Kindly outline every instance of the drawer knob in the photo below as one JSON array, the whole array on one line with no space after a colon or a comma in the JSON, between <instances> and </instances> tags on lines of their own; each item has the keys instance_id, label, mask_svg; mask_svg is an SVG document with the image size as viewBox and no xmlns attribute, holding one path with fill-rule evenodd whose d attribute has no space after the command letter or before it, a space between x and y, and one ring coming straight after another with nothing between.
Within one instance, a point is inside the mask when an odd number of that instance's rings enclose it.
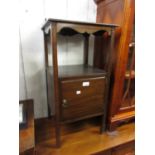
<instances>
[{"instance_id":1,"label":"drawer knob","mask_svg":"<svg viewBox=\"0 0 155 155\"><path fill-rule=\"evenodd\" d=\"M64 100L61 102L63 102L62 106L64 107L62 108L67 108L69 105L66 99L62 99Z\"/></svg>"}]
</instances>

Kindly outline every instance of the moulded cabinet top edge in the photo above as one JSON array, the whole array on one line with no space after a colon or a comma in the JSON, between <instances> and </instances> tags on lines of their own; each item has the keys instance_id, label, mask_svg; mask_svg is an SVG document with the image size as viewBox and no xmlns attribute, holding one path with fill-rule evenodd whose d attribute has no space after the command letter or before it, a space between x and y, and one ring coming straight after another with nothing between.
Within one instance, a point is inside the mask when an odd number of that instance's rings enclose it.
<instances>
[{"instance_id":1,"label":"moulded cabinet top edge","mask_svg":"<svg viewBox=\"0 0 155 155\"><path fill-rule=\"evenodd\" d=\"M69 25L73 25L77 26L75 25L80 26L78 25L83 26L92 27L92 26L97 28L99 30L103 30L105 27L105 29L108 28L115 28L119 26L119 25L114 24L100 23L92 23L88 22L76 21L67 20L57 19L48 19L42 27L42 29L43 31L51 25L49 24L56 23L62 24L66 25L65 24Z\"/></svg>"}]
</instances>

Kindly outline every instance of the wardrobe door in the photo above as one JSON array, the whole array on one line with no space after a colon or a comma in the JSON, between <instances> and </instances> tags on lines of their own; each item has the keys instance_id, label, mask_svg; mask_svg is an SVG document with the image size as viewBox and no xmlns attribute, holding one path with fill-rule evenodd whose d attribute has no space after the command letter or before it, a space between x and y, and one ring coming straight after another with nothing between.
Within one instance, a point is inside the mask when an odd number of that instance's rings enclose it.
<instances>
[{"instance_id":1,"label":"wardrobe door","mask_svg":"<svg viewBox=\"0 0 155 155\"><path fill-rule=\"evenodd\" d=\"M120 112L128 110L134 109L135 105L135 26L134 21L131 35L130 44L129 42L128 57L126 67L126 71L124 77L125 75L123 89L123 94L121 103Z\"/></svg>"}]
</instances>

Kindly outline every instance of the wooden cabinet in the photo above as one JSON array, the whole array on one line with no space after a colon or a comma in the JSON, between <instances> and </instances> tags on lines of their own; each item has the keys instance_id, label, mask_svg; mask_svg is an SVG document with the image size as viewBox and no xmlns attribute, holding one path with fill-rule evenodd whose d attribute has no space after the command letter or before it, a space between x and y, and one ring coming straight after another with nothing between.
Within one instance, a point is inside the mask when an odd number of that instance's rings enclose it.
<instances>
[{"instance_id":1,"label":"wooden cabinet","mask_svg":"<svg viewBox=\"0 0 155 155\"><path fill-rule=\"evenodd\" d=\"M128 57L126 66L125 77L123 85L123 94L122 99L121 106L119 110L121 112L125 111L126 110L134 110L135 102L135 49L134 32L134 25L133 23L132 30L129 46L128 51Z\"/></svg>"},{"instance_id":2,"label":"wooden cabinet","mask_svg":"<svg viewBox=\"0 0 155 155\"><path fill-rule=\"evenodd\" d=\"M102 22L112 23L121 25L115 31L115 55L113 55L113 66L111 80L111 93L109 99L108 125L108 130L115 130L119 122L120 122L134 118L135 90L135 73L134 69L135 65L135 56L134 45L135 47L134 38L134 15L135 5L134 7L135 0L95 0L97 7L97 22L101 23ZM94 64L100 68L105 68L105 61L101 62L100 57L105 56L108 48L109 40L108 36L104 35L104 39L100 40L96 40L96 52L99 47L103 49L101 53L97 52L95 54ZM106 42L106 44L103 43Z\"/></svg>"},{"instance_id":3,"label":"wooden cabinet","mask_svg":"<svg viewBox=\"0 0 155 155\"><path fill-rule=\"evenodd\" d=\"M34 127L34 109L33 100L23 100L18 103L21 105L23 105L24 108L23 109L22 115L25 117L23 117L25 120L24 125L21 126L19 132L19 154L22 155L35 155L35 144ZM22 118L21 120L23 120Z\"/></svg>"},{"instance_id":4,"label":"wooden cabinet","mask_svg":"<svg viewBox=\"0 0 155 155\"><path fill-rule=\"evenodd\" d=\"M100 69L88 64L89 46L89 36L93 35L97 37L101 37L106 32L108 33L110 38L111 42L110 50L107 52L111 55L113 51L114 35L114 29L118 26L113 24L101 24L81 22L70 21L51 19L49 19L42 28L44 33L45 43L45 61L46 69L47 85L47 89L49 109L49 115L51 111L54 115L56 134L56 145L60 147L60 124L63 123L71 122L100 115L103 116L103 122L101 130L104 131L105 125L107 96L109 91L109 79L111 72L111 63L110 58L107 58L108 61L107 66L107 70ZM69 36L71 37L77 34L83 35L84 45L84 60L83 64L75 65L61 66L58 64L57 35ZM49 65L49 56L52 60L52 66Z\"/></svg>"}]
</instances>

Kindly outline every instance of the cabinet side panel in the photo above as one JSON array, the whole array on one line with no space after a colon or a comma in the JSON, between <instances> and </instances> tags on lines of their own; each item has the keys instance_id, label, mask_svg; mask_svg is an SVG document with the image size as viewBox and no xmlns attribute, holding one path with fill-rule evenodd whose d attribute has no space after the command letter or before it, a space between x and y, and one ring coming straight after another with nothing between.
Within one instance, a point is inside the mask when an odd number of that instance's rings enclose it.
<instances>
[{"instance_id":1,"label":"cabinet side panel","mask_svg":"<svg viewBox=\"0 0 155 155\"><path fill-rule=\"evenodd\" d=\"M104 0L99 3L97 9L97 19L96 21L100 23L104 23L117 24L121 26L117 28L115 32L115 43L114 47L115 51L115 57L117 57L118 50L120 42L121 30L121 28L120 28L123 23L123 19L124 17L123 13L124 9L124 0ZM107 35L109 34L104 34L104 37L102 38L95 38L95 43L94 48L95 46L94 61L94 66L104 69L105 69L106 63L106 57L108 57L108 55L110 48L110 37Z\"/></svg>"},{"instance_id":2,"label":"cabinet side panel","mask_svg":"<svg viewBox=\"0 0 155 155\"><path fill-rule=\"evenodd\" d=\"M102 1L98 6L97 11L97 22L110 23L121 25L123 24L123 18L124 4L124 0L114 0L112 1L108 0L104 0L106 1Z\"/></svg>"}]
</instances>

